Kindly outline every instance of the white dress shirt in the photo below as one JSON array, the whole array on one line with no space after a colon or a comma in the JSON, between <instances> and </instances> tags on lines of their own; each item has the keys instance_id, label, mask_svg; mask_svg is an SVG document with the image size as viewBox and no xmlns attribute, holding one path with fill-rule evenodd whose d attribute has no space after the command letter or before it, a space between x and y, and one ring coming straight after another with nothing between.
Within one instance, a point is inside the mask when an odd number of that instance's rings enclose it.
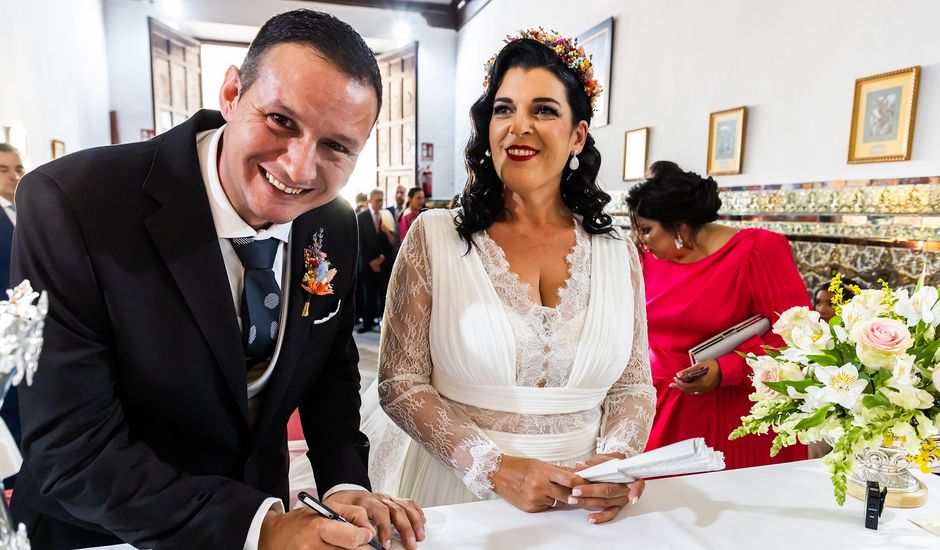
<instances>
[{"instance_id":1,"label":"white dress shirt","mask_svg":"<svg viewBox=\"0 0 940 550\"><path fill-rule=\"evenodd\" d=\"M206 189L210 208L225 266L240 327L241 323L240 305L245 270L229 239L241 237L252 237L258 240L273 238L281 241L273 265L275 280L279 281L282 292L282 304L286 304L288 293L284 291L287 282L284 277L289 277L288 260L285 253L285 247L289 242L292 223L274 224L265 229L255 230L240 217L225 194L218 175L218 150L225 126L201 132L195 137L201 172ZM265 515L272 507L283 512L284 506L281 500L271 496L263 502L254 516L246 538L244 550L257 550L259 541L261 526ZM275 352L262 375L247 386L248 398L254 398L263 390L274 369L283 334L283 329L278 336ZM352 484L340 484L324 492L323 499L340 490L367 490L361 486ZM284 318L287 308L282 306L280 327L285 327Z\"/></svg>"},{"instance_id":2,"label":"white dress shirt","mask_svg":"<svg viewBox=\"0 0 940 550\"><path fill-rule=\"evenodd\" d=\"M2 206L3 211L7 216L10 220L13 225L16 226L16 212L15 208L14 203L1 196L0 197L0 206Z\"/></svg>"}]
</instances>

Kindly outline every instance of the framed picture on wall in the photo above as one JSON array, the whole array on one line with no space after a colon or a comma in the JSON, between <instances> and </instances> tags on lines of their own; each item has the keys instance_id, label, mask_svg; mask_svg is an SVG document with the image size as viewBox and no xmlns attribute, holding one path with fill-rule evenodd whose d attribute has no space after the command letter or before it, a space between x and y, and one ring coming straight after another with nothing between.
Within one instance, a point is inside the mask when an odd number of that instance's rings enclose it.
<instances>
[{"instance_id":1,"label":"framed picture on wall","mask_svg":"<svg viewBox=\"0 0 940 550\"><path fill-rule=\"evenodd\" d=\"M51 143L52 160L65 156L66 152L66 148L64 142L59 140L53 139Z\"/></svg>"},{"instance_id":2,"label":"framed picture on wall","mask_svg":"<svg viewBox=\"0 0 940 550\"><path fill-rule=\"evenodd\" d=\"M646 176L649 131L649 127L644 127L625 132L623 171L623 181L631 181L641 179Z\"/></svg>"},{"instance_id":3,"label":"framed picture on wall","mask_svg":"<svg viewBox=\"0 0 940 550\"><path fill-rule=\"evenodd\" d=\"M855 84L848 158L848 164L910 160L921 66L915 66L904 69L858 79Z\"/></svg>"},{"instance_id":4,"label":"framed picture on wall","mask_svg":"<svg viewBox=\"0 0 940 550\"><path fill-rule=\"evenodd\" d=\"M708 145L707 167L706 171L708 175L727 175L740 174L742 170L742 162L746 135L747 107L743 106L737 108L716 112L710 114Z\"/></svg>"},{"instance_id":5,"label":"framed picture on wall","mask_svg":"<svg viewBox=\"0 0 940 550\"><path fill-rule=\"evenodd\" d=\"M594 77L603 90L597 101L596 109L592 118L591 128L597 128L607 125L609 121L610 90L612 59L613 31L613 16L601 22L577 37L578 44L583 48L585 53L590 57L593 67Z\"/></svg>"}]
</instances>

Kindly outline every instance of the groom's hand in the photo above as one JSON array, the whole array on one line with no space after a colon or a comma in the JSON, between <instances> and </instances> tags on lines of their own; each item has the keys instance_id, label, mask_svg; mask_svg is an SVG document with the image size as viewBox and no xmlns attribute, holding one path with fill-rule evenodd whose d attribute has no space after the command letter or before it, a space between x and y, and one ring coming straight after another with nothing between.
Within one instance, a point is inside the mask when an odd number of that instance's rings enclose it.
<instances>
[{"instance_id":1,"label":"groom's hand","mask_svg":"<svg viewBox=\"0 0 940 550\"><path fill-rule=\"evenodd\" d=\"M425 540L425 524L426 520L423 512L413 500L394 498L389 495L381 493L373 493L365 491L352 490L350 491L338 491L330 495L324 502L328 506L332 507L334 503L339 503L358 506L366 510L368 517L376 526L378 533L378 539L386 549L391 549L392 525L398 530L402 542L407 550L413 550L417 548L417 541Z\"/></svg>"},{"instance_id":2,"label":"groom's hand","mask_svg":"<svg viewBox=\"0 0 940 550\"><path fill-rule=\"evenodd\" d=\"M366 510L355 506L336 504L334 510L350 522L346 523L328 519L305 507L299 508L286 513L270 510L263 519L259 542L259 550L308 550L341 548L346 549L369 549L368 544L375 534L369 522Z\"/></svg>"}]
</instances>

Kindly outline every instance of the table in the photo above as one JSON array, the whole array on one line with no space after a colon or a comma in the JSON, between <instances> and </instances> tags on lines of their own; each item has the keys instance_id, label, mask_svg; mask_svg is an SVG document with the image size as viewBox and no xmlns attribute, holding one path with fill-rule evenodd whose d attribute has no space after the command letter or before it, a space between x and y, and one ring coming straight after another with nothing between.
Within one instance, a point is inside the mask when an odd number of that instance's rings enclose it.
<instances>
[{"instance_id":1,"label":"table","mask_svg":"<svg viewBox=\"0 0 940 550\"><path fill-rule=\"evenodd\" d=\"M528 514L501 500L438 507L426 509L428 539L419 545L421 550L466 549L482 550L631 548L647 550L738 549L836 550L900 549L911 550L940 548L940 538L907 520L912 517L940 513L940 476L917 474L928 486L929 494L927 505L912 509L885 508L877 532L864 528L863 503L848 496L843 508L835 503L829 478L820 459L784 464L648 481L644 497L608 524L589 525L586 510L562 506L544 513ZM111 550L133 550L127 545L107 548Z\"/></svg>"},{"instance_id":2,"label":"table","mask_svg":"<svg viewBox=\"0 0 940 550\"><path fill-rule=\"evenodd\" d=\"M541 549L603 548L664 549L785 549L789 550L886 549L940 549L940 538L910 522L907 518L940 512L940 476L919 476L929 487L928 503L920 508L908 509L885 508L877 532L864 528L863 503L850 497L841 509L835 502L827 473L820 459L785 464L648 481L644 497L608 524L592 525L587 522L587 510L562 507L540 514L527 514L500 500L426 509L428 539L420 545L421 550L434 550L456 548L497 550L526 548Z\"/></svg>"}]
</instances>

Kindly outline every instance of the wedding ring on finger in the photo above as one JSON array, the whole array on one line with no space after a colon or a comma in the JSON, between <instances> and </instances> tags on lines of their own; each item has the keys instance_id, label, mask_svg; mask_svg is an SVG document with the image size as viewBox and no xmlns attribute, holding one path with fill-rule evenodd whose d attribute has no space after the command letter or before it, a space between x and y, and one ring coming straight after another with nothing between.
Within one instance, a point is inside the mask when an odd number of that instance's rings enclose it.
<instances>
[{"instance_id":1,"label":"wedding ring on finger","mask_svg":"<svg viewBox=\"0 0 940 550\"><path fill-rule=\"evenodd\" d=\"M550 506L550 508L554 508L558 505L558 501L557 499L553 499L553 503Z\"/></svg>"}]
</instances>

